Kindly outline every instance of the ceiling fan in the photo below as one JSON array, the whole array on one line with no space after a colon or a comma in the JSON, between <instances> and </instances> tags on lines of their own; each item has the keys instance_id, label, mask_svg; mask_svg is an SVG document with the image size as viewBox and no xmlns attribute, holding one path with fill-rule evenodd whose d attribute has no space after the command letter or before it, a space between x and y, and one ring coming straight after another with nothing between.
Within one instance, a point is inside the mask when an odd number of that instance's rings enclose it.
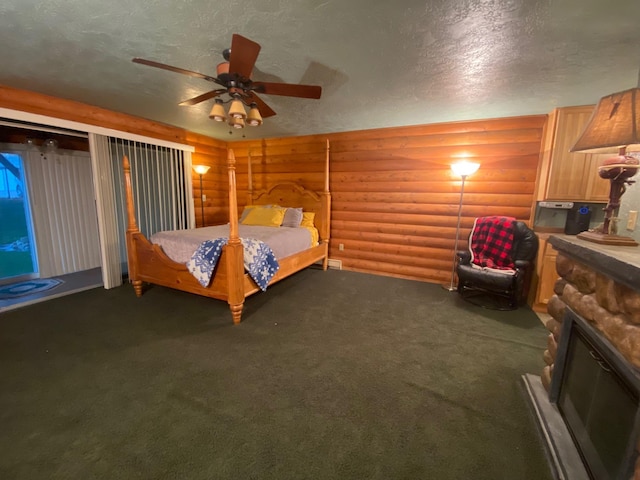
<instances>
[{"instance_id":1,"label":"ceiling fan","mask_svg":"<svg viewBox=\"0 0 640 480\"><path fill-rule=\"evenodd\" d=\"M244 108L240 104L241 113L234 101L239 101L252 108L246 122L252 125L258 125L262 123L262 117L269 117L277 114L257 94L263 94L315 99L319 99L322 91L321 86L254 81L250 77L261 48L259 44L238 34L233 34L231 48L223 51L224 62L217 65L217 76L215 77L149 60L138 58L132 58L133 62L179 73L209 81L224 88L215 89L182 102L178 105L185 106L195 105L212 98L217 98L210 117L216 120L224 120L224 110L221 105L226 102L219 98L226 94L232 103L229 112L231 119L239 120L242 116L242 124L238 128L244 126ZM254 109L259 111L257 115L258 120L252 116ZM234 123L230 120L230 124L237 127L239 122ZM216 109L223 114L214 115Z\"/></svg>"}]
</instances>

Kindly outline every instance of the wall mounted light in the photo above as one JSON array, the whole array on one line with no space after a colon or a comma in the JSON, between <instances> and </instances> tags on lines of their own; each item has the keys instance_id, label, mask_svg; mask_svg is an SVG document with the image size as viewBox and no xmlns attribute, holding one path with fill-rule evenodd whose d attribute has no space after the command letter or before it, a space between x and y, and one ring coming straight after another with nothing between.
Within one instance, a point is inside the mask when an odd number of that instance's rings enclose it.
<instances>
[{"instance_id":1,"label":"wall mounted light","mask_svg":"<svg viewBox=\"0 0 640 480\"><path fill-rule=\"evenodd\" d=\"M204 208L204 204L205 198L203 191L203 175L209 172L210 166L204 165L193 165L192 167L195 172L199 175L200 183L200 187L201 209L201 226L205 226Z\"/></svg>"},{"instance_id":2,"label":"wall mounted light","mask_svg":"<svg viewBox=\"0 0 640 480\"><path fill-rule=\"evenodd\" d=\"M459 202L458 211L456 233L453 254L453 265L452 267L450 284L441 286L445 289L451 292L456 290L457 288L454 283L457 248L458 245L461 219L461 214L463 202L463 197L466 178L476 172L479 168L481 164L463 160L451 165L451 169L455 175L460 176L462 180Z\"/></svg>"}]
</instances>

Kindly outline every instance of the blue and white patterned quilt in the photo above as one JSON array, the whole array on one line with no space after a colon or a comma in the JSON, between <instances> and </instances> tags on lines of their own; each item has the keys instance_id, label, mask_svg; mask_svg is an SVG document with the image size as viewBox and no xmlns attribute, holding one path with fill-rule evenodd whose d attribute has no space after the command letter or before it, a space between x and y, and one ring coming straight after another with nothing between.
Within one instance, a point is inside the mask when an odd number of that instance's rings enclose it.
<instances>
[{"instance_id":1,"label":"blue and white patterned quilt","mask_svg":"<svg viewBox=\"0 0 640 480\"><path fill-rule=\"evenodd\" d=\"M265 291L270 281L279 268L279 264L270 247L265 243L259 240L250 238L240 238L244 248L244 266L246 270L262 291ZM229 238L219 238L214 240L207 240L201 243L187 263L188 269L203 287L207 287L211 280L215 268L222 252L222 247L227 244Z\"/></svg>"}]
</instances>

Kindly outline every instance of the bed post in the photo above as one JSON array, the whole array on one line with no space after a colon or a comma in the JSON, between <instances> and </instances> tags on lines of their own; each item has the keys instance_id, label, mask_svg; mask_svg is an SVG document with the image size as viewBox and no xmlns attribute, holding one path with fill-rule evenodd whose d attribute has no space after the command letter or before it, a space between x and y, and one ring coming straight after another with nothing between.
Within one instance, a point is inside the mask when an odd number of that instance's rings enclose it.
<instances>
[{"instance_id":1,"label":"bed post","mask_svg":"<svg viewBox=\"0 0 640 480\"><path fill-rule=\"evenodd\" d=\"M248 189L246 205L251 205L253 202L253 189L252 172L252 168L251 161L252 163L250 148L248 151Z\"/></svg>"},{"instance_id":2,"label":"bed post","mask_svg":"<svg viewBox=\"0 0 640 480\"><path fill-rule=\"evenodd\" d=\"M231 311L234 324L240 323L244 300L244 274L243 247L238 232L238 217L236 183L236 164L233 150L229 149L228 154L229 208L229 238L225 250L227 272L228 290L228 303Z\"/></svg>"},{"instance_id":3,"label":"bed post","mask_svg":"<svg viewBox=\"0 0 640 480\"><path fill-rule=\"evenodd\" d=\"M142 294L142 281L138 280L138 271L136 245L133 238L135 234L139 234L139 229L136 221L132 187L131 176L131 169L128 157L124 154L123 159L123 165L125 184L125 194L127 213L127 222L126 239L128 266L128 275L130 281L133 285L136 296L140 297Z\"/></svg>"},{"instance_id":4,"label":"bed post","mask_svg":"<svg viewBox=\"0 0 640 480\"><path fill-rule=\"evenodd\" d=\"M330 149L330 144L329 139L326 139L326 152L324 177L324 190L321 197L321 203L323 222L322 230L320 233L321 240L325 247L325 256L323 260L323 270L327 271L328 265L330 226L331 204L331 197L329 187L329 171Z\"/></svg>"}]
</instances>

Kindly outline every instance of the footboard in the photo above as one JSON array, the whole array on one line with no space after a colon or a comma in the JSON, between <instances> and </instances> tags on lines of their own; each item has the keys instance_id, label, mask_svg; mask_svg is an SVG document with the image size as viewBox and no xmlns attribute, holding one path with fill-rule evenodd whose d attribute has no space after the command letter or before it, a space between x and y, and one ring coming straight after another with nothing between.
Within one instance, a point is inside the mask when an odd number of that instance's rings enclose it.
<instances>
[{"instance_id":1,"label":"footboard","mask_svg":"<svg viewBox=\"0 0 640 480\"><path fill-rule=\"evenodd\" d=\"M143 283L149 283L221 300L229 302L229 292L230 278L228 265L233 253L228 250L228 244L224 248L209 286L203 287L189 271L186 265L171 260L164 252L160 246L152 244L141 232L128 234L130 249L136 255L129 255L129 264L130 280L133 285L137 296L141 296ZM328 245L323 243L315 247L279 260L280 268L268 284L271 285L317 262L325 259L328 253ZM241 302L234 301L242 305L244 298L260 291L259 287L248 274L244 272L244 266L241 278L238 283L241 287L236 294L241 297ZM239 323L239 319L234 318L234 323ZM242 313L241 309L235 309L237 313Z\"/></svg>"},{"instance_id":2,"label":"footboard","mask_svg":"<svg viewBox=\"0 0 640 480\"><path fill-rule=\"evenodd\" d=\"M128 158L124 156L123 161L128 222L126 236L129 277L137 296L141 296L143 282L164 286L200 295L227 301L231 310L234 323L240 323L243 303L248 289L248 278L244 273L242 245L237 232L237 204L235 200L235 161L230 150L229 159L230 210L236 216L235 225L231 223L229 240L217 265L215 274L210 285L204 288L188 270L186 265L175 262L165 255L160 247L151 243L139 230L135 215L130 164Z\"/></svg>"},{"instance_id":3,"label":"footboard","mask_svg":"<svg viewBox=\"0 0 640 480\"><path fill-rule=\"evenodd\" d=\"M189 271L186 265L172 261L158 245L152 244L142 233L138 232L130 235L128 243L133 249L128 250L136 253L129 256L129 275L137 296L141 296L143 282L167 287L226 301L228 298L226 264L224 256L224 252L216 268L216 272L209 286L203 287ZM131 268L134 263L136 268Z\"/></svg>"}]
</instances>

